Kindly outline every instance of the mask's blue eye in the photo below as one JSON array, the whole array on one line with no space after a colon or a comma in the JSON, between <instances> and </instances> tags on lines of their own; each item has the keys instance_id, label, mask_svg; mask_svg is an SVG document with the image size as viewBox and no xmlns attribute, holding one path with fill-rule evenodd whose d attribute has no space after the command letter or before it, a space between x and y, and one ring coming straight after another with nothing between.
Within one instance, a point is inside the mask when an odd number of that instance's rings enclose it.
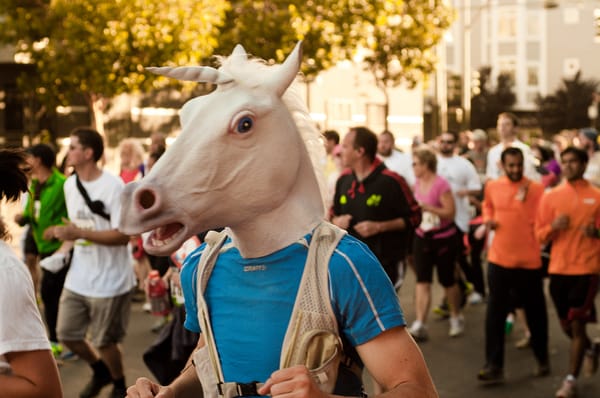
<instances>
[{"instance_id":1,"label":"mask's blue eye","mask_svg":"<svg viewBox=\"0 0 600 398\"><path fill-rule=\"evenodd\" d=\"M242 133L244 133L248 132L252 129L253 125L253 120L251 117L247 116L242 116L244 117L240 118L237 124L237 132Z\"/></svg>"}]
</instances>

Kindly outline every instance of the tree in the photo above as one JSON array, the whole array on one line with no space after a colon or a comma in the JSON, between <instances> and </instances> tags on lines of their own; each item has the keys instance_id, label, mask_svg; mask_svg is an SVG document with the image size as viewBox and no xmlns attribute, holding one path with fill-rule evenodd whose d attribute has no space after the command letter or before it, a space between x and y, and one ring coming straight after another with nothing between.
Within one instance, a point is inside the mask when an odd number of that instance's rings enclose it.
<instances>
[{"instance_id":1,"label":"tree","mask_svg":"<svg viewBox=\"0 0 600 398\"><path fill-rule=\"evenodd\" d=\"M220 32L218 39L219 45L215 52L219 54L228 54L236 44L241 43L248 53L271 62L282 62L291 51L298 40L303 40L303 63L301 68L305 81L312 82L319 72L328 69L344 57L347 45L343 41L344 32L348 27L348 23L343 23L347 10L347 0L296 0L292 1L270 0L257 1L249 0L231 1L231 8L227 11L224 25Z\"/></svg>"},{"instance_id":2,"label":"tree","mask_svg":"<svg viewBox=\"0 0 600 398\"><path fill-rule=\"evenodd\" d=\"M385 99L385 111L386 129L389 104L388 88L404 84L411 89L434 71L438 60L434 50L455 18L453 11L443 0L373 0L364 6L364 13L360 19L354 19L350 39L365 49L367 54L364 60L367 70L373 74L376 84L383 92Z\"/></svg>"},{"instance_id":3,"label":"tree","mask_svg":"<svg viewBox=\"0 0 600 398\"><path fill-rule=\"evenodd\" d=\"M475 129L477 128L484 129L492 128L496 126L497 117L499 113L510 110L516 101L516 96L513 91L514 82L511 75L506 73L502 73L498 75L495 87L490 87L491 67L485 66L478 70L476 81L474 85L474 95L471 99L471 115L470 128Z\"/></svg>"},{"instance_id":4,"label":"tree","mask_svg":"<svg viewBox=\"0 0 600 398\"><path fill-rule=\"evenodd\" d=\"M590 120L588 116L588 109L592 102L595 94L600 87L600 83L592 79L582 80L580 71L571 79L564 78L560 85L554 93L544 97L540 95L536 102L538 106L537 118L545 136L550 136L559 132L564 129L577 129L590 126Z\"/></svg>"},{"instance_id":5,"label":"tree","mask_svg":"<svg viewBox=\"0 0 600 398\"><path fill-rule=\"evenodd\" d=\"M150 78L143 66L170 64L194 64L211 54L216 44L215 37L228 5L224 0L165 0L158 2L146 0L5 0L0 5L0 15L4 15L4 22L0 28L0 43L16 44L16 51L35 64L38 72L35 79L21 79L21 85L34 91L41 102L51 109L60 104L67 105L77 96L82 95L93 112L95 124L99 131L103 131L103 106L106 100L124 92L147 91L166 83L165 79Z\"/></svg>"},{"instance_id":6,"label":"tree","mask_svg":"<svg viewBox=\"0 0 600 398\"><path fill-rule=\"evenodd\" d=\"M220 36L218 53L228 53L237 42L243 43L249 53L274 62L281 62L297 40L303 39L304 60L302 70L307 84L321 71L332 66L341 59L353 59L357 48L363 48L367 54L364 60L368 70L372 72L378 85L386 97L386 120L389 100L387 88L404 83L412 88L434 70L436 61L434 48L453 19L452 10L441 0L424 1L420 0L303 0L288 1L266 0L260 1L240 0L233 1Z\"/></svg>"}]
</instances>

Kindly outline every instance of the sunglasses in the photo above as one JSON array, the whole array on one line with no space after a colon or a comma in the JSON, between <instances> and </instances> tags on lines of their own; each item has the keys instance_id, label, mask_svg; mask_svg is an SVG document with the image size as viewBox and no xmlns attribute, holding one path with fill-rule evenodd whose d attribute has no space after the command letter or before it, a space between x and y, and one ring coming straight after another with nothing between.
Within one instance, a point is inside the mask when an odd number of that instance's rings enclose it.
<instances>
[{"instance_id":1,"label":"sunglasses","mask_svg":"<svg viewBox=\"0 0 600 398\"><path fill-rule=\"evenodd\" d=\"M440 140L440 143L443 144L453 144L456 142L453 140Z\"/></svg>"}]
</instances>

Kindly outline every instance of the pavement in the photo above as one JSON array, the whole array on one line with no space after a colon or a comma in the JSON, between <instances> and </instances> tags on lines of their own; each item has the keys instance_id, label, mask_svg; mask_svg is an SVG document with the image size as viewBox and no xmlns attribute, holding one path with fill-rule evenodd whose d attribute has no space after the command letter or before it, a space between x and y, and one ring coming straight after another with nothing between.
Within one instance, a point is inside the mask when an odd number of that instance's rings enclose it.
<instances>
[{"instance_id":1,"label":"pavement","mask_svg":"<svg viewBox=\"0 0 600 398\"><path fill-rule=\"evenodd\" d=\"M485 304L471 305L465 309L466 331L463 336L456 338L448 337L448 322L432 314L428 323L430 340L419 344L441 398L491 398L500 397L547 398L552 397L564 378L568 362L568 339L561 333L553 306L548 298L550 346L551 375L541 378L532 377L535 361L530 350L519 350L513 347L515 343L523 334L517 325L507 339L506 346L506 364L505 368L506 384L490 387L481 386L476 379L476 374L483 364ZM142 355L157 336L151 329L157 318L143 311L140 303L134 303L127 337L123 345L127 384L132 385L139 376L153 377L142 361ZM76 398L90 377L91 371L82 361L66 361L60 368L66 398ZM408 322L414 319L413 301L415 280L414 274L409 273L399 295ZM579 378L579 398L600 398L600 372L591 378ZM442 293L441 287L437 284L433 289L433 303L438 303ZM590 336L600 337L600 327L596 325L589 325ZM101 397L108 397L110 386L103 390ZM600 295L596 299L596 304L600 309Z\"/></svg>"}]
</instances>

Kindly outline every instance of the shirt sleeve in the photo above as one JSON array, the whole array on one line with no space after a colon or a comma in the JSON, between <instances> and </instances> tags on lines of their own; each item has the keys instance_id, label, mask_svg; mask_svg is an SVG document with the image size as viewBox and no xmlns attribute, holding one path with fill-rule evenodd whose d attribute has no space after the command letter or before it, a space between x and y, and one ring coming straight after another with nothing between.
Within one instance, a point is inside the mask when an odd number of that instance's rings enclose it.
<instances>
[{"instance_id":1,"label":"shirt sleeve","mask_svg":"<svg viewBox=\"0 0 600 398\"><path fill-rule=\"evenodd\" d=\"M493 203L491 199L491 193L493 189L493 182L489 182L484 189L484 198L482 204L482 213L483 221L486 222L494 219L494 210Z\"/></svg>"},{"instance_id":2,"label":"shirt sleeve","mask_svg":"<svg viewBox=\"0 0 600 398\"><path fill-rule=\"evenodd\" d=\"M350 236L346 236L340 243L331 259L330 268L330 282L333 306L337 316L340 329L354 347L367 342L385 331L397 326L405 326L405 321L397 295L390 281L379 262L365 244Z\"/></svg>"},{"instance_id":3,"label":"shirt sleeve","mask_svg":"<svg viewBox=\"0 0 600 398\"><path fill-rule=\"evenodd\" d=\"M201 333L198 317L197 296L197 274L198 266L202 252L204 249L205 245L201 245L185 258L181 271L180 277L184 298L184 302L186 313L184 324L184 328L196 333Z\"/></svg>"},{"instance_id":4,"label":"shirt sleeve","mask_svg":"<svg viewBox=\"0 0 600 398\"><path fill-rule=\"evenodd\" d=\"M467 190L471 191L476 190L481 190L482 188L481 182L476 170L472 163L462 157L461 159L465 161L463 162L467 179Z\"/></svg>"},{"instance_id":5,"label":"shirt sleeve","mask_svg":"<svg viewBox=\"0 0 600 398\"><path fill-rule=\"evenodd\" d=\"M2 309L2 317L4 321L0 323L0 355L12 352L18 352L51 349L46 333L36 302L31 279L26 268L15 258L2 259L11 263L8 267L3 268L4 272L0 280L0 305Z\"/></svg>"},{"instance_id":6,"label":"shirt sleeve","mask_svg":"<svg viewBox=\"0 0 600 398\"><path fill-rule=\"evenodd\" d=\"M535 231L536 237L540 243L545 243L552 239L551 238L553 233L551 224L553 219L553 214L550 201L550 197L547 193L542 196L537 213L536 218L535 227Z\"/></svg>"}]
</instances>

